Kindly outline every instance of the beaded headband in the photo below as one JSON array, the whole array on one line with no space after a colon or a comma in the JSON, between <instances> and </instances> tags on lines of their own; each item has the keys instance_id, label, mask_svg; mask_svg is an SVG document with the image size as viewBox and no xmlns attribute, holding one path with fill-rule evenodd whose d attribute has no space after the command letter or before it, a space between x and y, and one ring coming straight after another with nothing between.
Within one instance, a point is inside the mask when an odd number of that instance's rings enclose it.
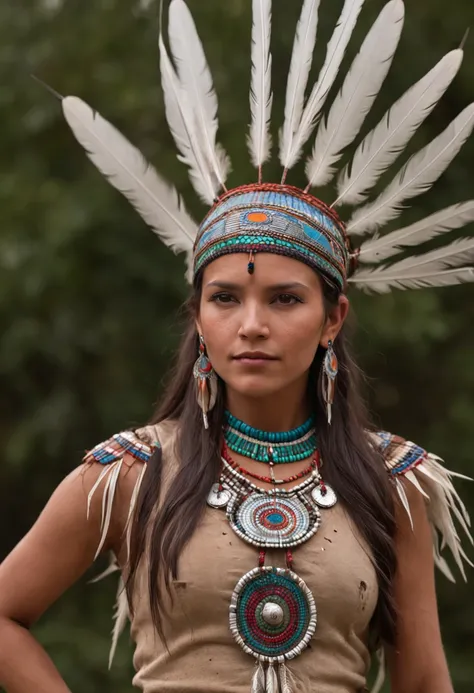
<instances>
[{"instance_id":1,"label":"beaded headband","mask_svg":"<svg viewBox=\"0 0 474 693\"><path fill-rule=\"evenodd\" d=\"M304 0L296 31L286 92L285 112L279 140L279 157L283 170L281 184L262 184L262 167L271 155L271 140L269 130L273 98L271 80L271 0L252 0L253 16L251 57L252 65L250 96L251 124L247 140L252 162L258 170L258 183L227 191L225 184L230 168L229 158L217 139L217 98L205 54L191 15L184 0L170 0L169 15L170 59L161 34L159 40L161 75L166 116L182 162L188 166L191 181L199 197L213 208L199 226L186 211L178 193L146 162L140 152L109 123L76 96L63 98L63 112L74 134L98 169L128 198L149 225L173 251L187 253L189 281L213 259L231 252L249 253L248 269L253 271L256 252L281 253L305 262L344 291L348 282L367 291L383 293L391 290L451 285L474 281L474 269L468 265L474 256L474 238L458 239L440 248L389 263L393 256L474 221L474 200L453 205L415 223L381 236L380 229L400 214L407 201L428 190L445 171L474 129L474 104L469 105L435 139L413 155L378 196L372 194L379 177L391 167L448 88L461 66L463 49L452 50L395 102L376 126L361 140L349 164L338 173L336 198L329 206L309 194L310 189L330 183L337 173L337 165L347 147L355 141L390 68L400 37L404 20L403 0L391 0L384 6L353 61L335 99L323 116L327 98L337 77L364 0L345 0L316 83L306 96L317 31L319 0ZM300 157L319 120L313 148L306 164L307 185L304 191L286 185L287 174ZM342 205L356 208L346 224L341 221L334 210Z\"/></svg>"}]
</instances>

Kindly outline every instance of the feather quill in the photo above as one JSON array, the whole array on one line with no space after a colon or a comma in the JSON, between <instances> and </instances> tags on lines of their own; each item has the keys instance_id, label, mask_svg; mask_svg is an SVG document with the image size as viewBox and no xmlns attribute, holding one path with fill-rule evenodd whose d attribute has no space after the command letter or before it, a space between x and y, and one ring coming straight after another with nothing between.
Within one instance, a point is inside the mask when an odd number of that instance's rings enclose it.
<instances>
[{"instance_id":1,"label":"feather quill","mask_svg":"<svg viewBox=\"0 0 474 693\"><path fill-rule=\"evenodd\" d=\"M374 186L381 175L394 162L418 128L432 111L453 80L461 65L463 54L462 50L457 49L444 56L432 70L410 88L387 112L379 123L364 139L357 149L350 165L342 171L338 181L338 197L333 206L344 204L358 205L365 201L367 192Z\"/></svg>"},{"instance_id":2,"label":"feather quill","mask_svg":"<svg viewBox=\"0 0 474 693\"><path fill-rule=\"evenodd\" d=\"M189 175L192 185L203 202L212 205L218 196L219 184L216 178L209 169L205 154L202 150L201 141L197 134L194 124L194 117L185 92L180 84L165 47L162 36L160 35L159 42L161 82L163 91L166 117L170 130L180 153L178 159L189 167Z\"/></svg>"},{"instance_id":3,"label":"feather quill","mask_svg":"<svg viewBox=\"0 0 474 693\"><path fill-rule=\"evenodd\" d=\"M212 175L216 177L221 187L225 189L225 182L230 169L230 161L222 147L216 143L216 138L218 126L217 113L218 104L211 73L191 14L184 0L172 0L169 9L169 38L171 50L176 65L180 83L185 93L190 108L194 117L195 134L202 144L206 162L210 168Z\"/></svg>"},{"instance_id":4,"label":"feather quill","mask_svg":"<svg viewBox=\"0 0 474 693\"><path fill-rule=\"evenodd\" d=\"M166 182L144 158L142 154L113 126L78 97L69 96L62 99L62 106L65 117L75 137L84 148L89 158L114 187L126 197L161 240L175 252L185 252L191 257L198 226L187 212L176 190Z\"/></svg>"},{"instance_id":5,"label":"feather quill","mask_svg":"<svg viewBox=\"0 0 474 693\"><path fill-rule=\"evenodd\" d=\"M403 202L420 194L427 191L448 167L454 158L470 135L474 127L474 104L471 104L461 112L439 136L409 159L386 189L379 196L375 201L364 206L356 211L347 226L347 233L352 234L365 234L376 229L399 215L403 207Z\"/></svg>"},{"instance_id":6,"label":"feather quill","mask_svg":"<svg viewBox=\"0 0 474 693\"><path fill-rule=\"evenodd\" d=\"M404 17L404 6L402 0L391 0L382 10L367 36L351 67L340 91L331 108L326 122L322 121L319 128L311 157L307 160L306 171L309 187L326 185L333 177L336 170L334 165L340 158L345 147L349 145L357 135L378 94L392 63L400 39Z\"/></svg>"},{"instance_id":7,"label":"feather quill","mask_svg":"<svg viewBox=\"0 0 474 693\"><path fill-rule=\"evenodd\" d=\"M369 293L388 293L393 289L413 289L435 287L451 286L463 283L474 282L474 268L468 267L449 270L419 272L415 267L410 273L406 272L401 274L392 271L392 267L385 268L369 269L357 272L353 277L347 280L357 288Z\"/></svg>"},{"instance_id":8,"label":"feather quill","mask_svg":"<svg viewBox=\"0 0 474 693\"><path fill-rule=\"evenodd\" d=\"M309 138L316 124L319 115L323 107L329 92L336 78L352 33L363 4L365 0L346 0L337 25L329 42L324 63L319 74L318 79L311 92L305 107L299 124L294 134L291 138L291 143L288 147L288 153L283 159L282 164L285 170L292 168L301 156L302 147Z\"/></svg>"},{"instance_id":9,"label":"feather quill","mask_svg":"<svg viewBox=\"0 0 474 693\"><path fill-rule=\"evenodd\" d=\"M253 0L252 52L251 50L252 70L250 95L251 117L251 122L248 140L248 147L253 165L259 169L259 181L261 178L261 167L269 158L271 146L271 139L269 129L273 97L271 89L271 70L272 60L270 50L271 28L271 0Z\"/></svg>"},{"instance_id":10,"label":"feather quill","mask_svg":"<svg viewBox=\"0 0 474 693\"><path fill-rule=\"evenodd\" d=\"M311 67L316 38L318 22L318 15L320 0L304 0L302 9L296 30L286 91L284 122L280 135L280 161L284 168L289 154L293 137L299 125L303 111L305 92Z\"/></svg>"},{"instance_id":11,"label":"feather quill","mask_svg":"<svg viewBox=\"0 0 474 693\"><path fill-rule=\"evenodd\" d=\"M421 244L439 235L464 226L474 220L474 200L453 205L407 227L392 232L374 240L367 241L361 245L358 254L358 260L362 263L376 263L392 256L404 248Z\"/></svg>"}]
</instances>

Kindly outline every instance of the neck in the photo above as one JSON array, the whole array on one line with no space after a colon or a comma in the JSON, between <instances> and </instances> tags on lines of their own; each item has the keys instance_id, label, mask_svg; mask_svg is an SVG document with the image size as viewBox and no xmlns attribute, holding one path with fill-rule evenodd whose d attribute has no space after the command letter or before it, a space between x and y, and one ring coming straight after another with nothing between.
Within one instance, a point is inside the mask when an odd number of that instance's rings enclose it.
<instances>
[{"instance_id":1,"label":"neck","mask_svg":"<svg viewBox=\"0 0 474 693\"><path fill-rule=\"evenodd\" d=\"M228 389L227 394L227 407L232 415L253 427L264 431L275 432L288 431L301 425L307 420L310 414L309 408L306 398L306 381L303 387L296 388L294 384L289 388L277 393L273 393L262 397L254 397Z\"/></svg>"}]
</instances>

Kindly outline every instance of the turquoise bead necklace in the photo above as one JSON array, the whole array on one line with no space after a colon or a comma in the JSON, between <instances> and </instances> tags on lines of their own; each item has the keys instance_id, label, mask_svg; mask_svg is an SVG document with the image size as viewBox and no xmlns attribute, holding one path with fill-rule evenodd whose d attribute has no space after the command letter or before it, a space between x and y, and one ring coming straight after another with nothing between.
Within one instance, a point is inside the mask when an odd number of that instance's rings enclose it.
<instances>
[{"instance_id":1,"label":"turquoise bead necklace","mask_svg":"<svg viewBox=\"0 0 474 693\"><path fill-rule=\"evenodd\" d=\"M317 449L317 439L312 416L299 427L285 432L266 432L255 428L234 417L231 413L226 411L226 425L224 429L224 437L228 448L234 452L259 462L279 464L304 460L314 455Z\"/></svg>"}]
</instances>

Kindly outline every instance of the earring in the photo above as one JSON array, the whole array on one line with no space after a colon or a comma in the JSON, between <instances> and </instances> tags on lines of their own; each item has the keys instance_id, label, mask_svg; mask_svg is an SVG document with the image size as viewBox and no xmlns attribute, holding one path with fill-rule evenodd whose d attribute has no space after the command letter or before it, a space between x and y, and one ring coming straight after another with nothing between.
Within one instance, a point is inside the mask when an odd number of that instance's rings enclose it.
<instances>
[{"instance_id":1,"label":"earring","mask_svg":"<svg viewBox=\"0 0 474 693\"><path fill-rule=\"evenodd\" d=\"M217 396L217 377L210 361L206 354L205 345L202 335L199 335L199 354L193 369L193 375L195 379L197 400L200 407L203 413L203 421L205 430L209 428L208 417L208 412L214 407Z\"/></svg>"},{"instance_id":2,"label":"earring","mask_svg":"<svg viewBox=\"0 0 474 693\"><path fill-rule=\"evenodd\" d=\"M329 340L323 364L323 395L326 406L328 424L331 425L332 415L332 406L334 401L335 387L335 382L338 371L338 361L333 346L332 340Z\"/></svg>"}]
</instances>

